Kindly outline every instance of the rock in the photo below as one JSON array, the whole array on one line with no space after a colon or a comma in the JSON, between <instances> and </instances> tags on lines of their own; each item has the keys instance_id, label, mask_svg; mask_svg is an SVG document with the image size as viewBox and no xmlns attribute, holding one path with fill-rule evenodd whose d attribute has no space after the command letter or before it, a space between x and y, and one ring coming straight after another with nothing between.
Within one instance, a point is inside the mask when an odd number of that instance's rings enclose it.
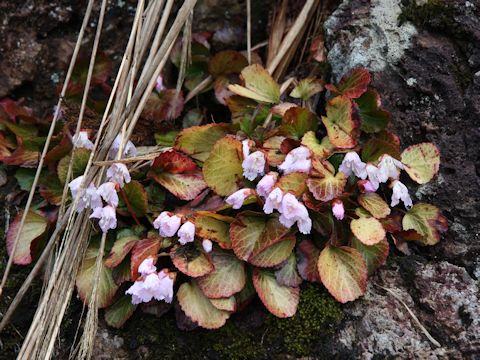
<instances>
[{"instance_id":1,"label":"rock","mask_svg":"<svg viewBox=\"0 0 480 360\"><path fill-rule=\"evenodd\" d=\"M112 334L105 329L100 328L97 332L95 339L94 351L92 357L95 360L121 360L130 358L127 352L123 350L124 342L123 338Z\"/></svg>"}]
</instances>

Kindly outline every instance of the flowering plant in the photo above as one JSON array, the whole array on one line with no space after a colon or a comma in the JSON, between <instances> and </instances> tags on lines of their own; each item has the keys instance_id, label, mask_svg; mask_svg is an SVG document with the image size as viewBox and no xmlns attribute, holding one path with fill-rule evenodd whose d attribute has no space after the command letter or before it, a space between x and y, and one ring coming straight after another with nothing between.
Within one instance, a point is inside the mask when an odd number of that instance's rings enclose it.
<instances>
[{"instance_id":1,"label":"flowering plant","mask_svg":"<svg viewBox=\"0 0 480 360\"><path fill-rule=\"evenodd\" d=\"M104 184L90 184L80 191L82 167L93 143L91 131L81 132L72 138L73 152L69 149L58 157L58 182L65 182L62 167L63 157L75 157L74 179L68 183L73 198L81 191L76 211L88 211L100 232L106 233L111 245L100 274L98 307L106 309L106 321L113 326L121 326L140 304L144 310L165 302L178 301L180 311L198 325L209 329L221 327L231 314L241 310L256 294L271 313L279 317L290 317L296 313L302 281L322 283L334 298L342 303L355 300L365 293L368 278L386 259L392 245L402 250L410 240L433 246L446 228L446 220L434 205L412 202L405 182L409 179L424 185L437 174L440 162L439 152L433 143L420 143L401 150L400 139L386 128L391 117L381 106L379 94L369 88L370 74L365 69L354 69L335 84L326 84L313 77L297 82L288 96L281 93L281 86L259 64L249 65L240 53L225 50L208 61L208 71L213 78L216 99L230 110L233 122L197 125L157 135L157 144L167 145L147 167L129 169L128 158L137 155L136 146L117 137L109 153L110 161ZM144 119L162 116L179 117L183 107L183 96L173 96L161 78L144 113ZM47 231L48 220L44 212L33 212L27 219L28 234L22 237L22 245L15 255L17 265L31 262L32 245ZM86 303L91 291L98 245L92 241L78 274L76 284L80 296ZM311 100L320 94L326 97L325 114L320 119L313 110ZM15 236L15 220L9 231L7 242Z\"/></svg>"}]
</instances>

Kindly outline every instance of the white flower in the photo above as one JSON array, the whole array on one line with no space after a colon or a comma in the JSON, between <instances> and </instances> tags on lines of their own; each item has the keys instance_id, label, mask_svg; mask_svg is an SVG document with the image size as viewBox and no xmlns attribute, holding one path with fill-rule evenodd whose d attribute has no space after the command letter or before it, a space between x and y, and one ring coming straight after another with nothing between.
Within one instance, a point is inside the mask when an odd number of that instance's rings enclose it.
<instances>
[{"instance_id":1,"label":"white flower","mask_svg":"<svg viewBox=\"0 0 480 360\"><path fill-rule=\"evenodd\" d=\"M110 205L117 208L119 200L118 195L116 191L116 184L112 182L106 182L98 187L97 192L103 199L106 202Z\"/></svg>"},{"instance_id":2,"label":"white flower","mask_svg":"<svg viewBox=\"0 0 480 360\"><path fill-rule=\"evenodd\" d=\"M148 302L154 299L161 301L162 299L169 304L173 298L173 285L174 281L172 277L170 277L167 271L163 270L158 273L154 272L139 278L126 292L126 294L132 295L132 304L136 305L143 302Z\"/></svg>"},{"instance_id":3,"label":"white flower","mask_svg":"<svg viewBox=\"0 0 480 360\"><path fill-rule=\"evenodd\" d=\"M80 131L79 133L74 135L72 139L72 141L74 148L85 148L89 150L92 150L94 146L93 142L90 141L88 137L88 132L84 131Z\"/></svg>"},{"instance_id":4,"label":"white flower","mask_svg":"<svg viewBox=\"0 0 480 360\"><path fill-rule=\"evenodd\" d=\"M159 229L159 235L166 237L170 237L174 236L177 232L181 224L181 218L175 215L170 215L168 212L164 211L157 217L153 224L156 229Z\"/></svg>"},{"instance_id":5,"label":"white flower","mask_svg":"<svg viewBox=\"0 0 480 360\"><path fill-rule=\"evenodd\" d=\"M98 194L95 186L91 183L87 189L83 189L79 197L77 205L77 212L82 212L85 208L89 207L94 208L101 207L103 206L100 195ZM75 200L82 181L84 176L80 176L73 180L68 185L71 191L72 196Z\"/></svg>"},{"instance_id":6,"label":"white flower","mask_svg":"<svg viewBox=\"0 0 480 360\"><path fill-rule=\"evenodd\" d=\"M202 246L205 252L210 253L212 251L213 245L212 241L208 239L204 239L202 242Z\"/></svg>"},{"instance_id":7,"label":"white flower","mask_svg":"<svg viewBox=\"0 0 480 360\"><path fill-rule=\"evenodd\" d=\"M256 151L248 156L242 161L243 173L244 177L251 181L255 180L258 175L264 175L265 166L266 162L264 154L260 151Z\"/></svg>"},{"instance_id":8,"label":"white flower","mask_svg":"<svg viewBox=\"0 0 480 360\"><path fill-rule=\"evenodd\" d=\"M144 259L138 268L138 272L142 275L145 276L149 274L153 273L157 271L156 267L154 264L154 258L151 256L147 257L149 258Z\"/></svg>"},{"instance_id":9,"label":"white flower","mask_svg":"<svg viewBox=\"0 0 480 360\"><path fill-rule=\"evenodd\" d=\"M159 75L156 80L156 84L155 87L157 92L160 92L166 89L166 88L163 83L163 79L161 75Z\"/></svg>"},{"instance_id":10,"label":"white flower","mask_svg":"<svg viewBox=\"0 0 480 360\"><path fill-rule=\"evenodd\" d=\"M311 233L312 223L311 219L310 219L307 214L307 217L298 219L297 221L297 225L300 232L303 234L307 235Z\"/></svg>"},{"instance_id":11,"label":"white flower","mask_svg":"<svg viewBox=\"0 0 480 360\"><path fill-rule=\"evenodd\" d=\"M366 170L370 183L375 191L378 189L379 185L382 181L380 181L381 174L380 176L379 172L379 169L375 166L374 165L370 163L366 165Z\"/></svg>"},{"instance_id":12,"label":"white flower","mask_svg":"<svg viewBox=\"0 0 480 360\"><path fill-rule=\"evenodd\" d=\"M284 196L279 210L281 214L279 221L285 226L289 228L296 222L300 232L304 234L309 234L311 231L312 223L309 217L308 211L304 205L296 199L294 195L290 193L284 194Z\"/></svg>"},{"instance_id":13,"label":"white flower","mask_svg":"<svg viewBox=\"0 0 480 360\"><path fill-rule=\"evenodd\" d=\"M358 185L360 189L363 193L368 193L375 192L378 188L376 189L373 185L369 180L360 180L358 183Z\"/></svg>"},{"instance_id":14,"label":"white flower","mask_svg":"<svg viewBox=\"0 0 480 360\"><path fill-rule=\"evenodd\" d=\"M129 173L128 169L125 164L119 163L113 163L108 169L106 174L108 179L112 182L117 183L121 188L123 187L125 183L129 183L131 181L131 177Z\"/></svg>"},{"instance_id":15,"label":"white flower","mask_svg":"<svg viewBox=\"0 0 480 360\"><path fill-rule=\"evenodd\" d=\"M109 158L111 159L115 159L118 153L121 144L122 138L123 137L119 134L114 140L111 147L109 151ZM130 141L129 141L124 144L123 150L123 154L122 158L125 157L133 157L137 155L137 150L134 144Z\"/></svg>"},{"instance_id":16,"label":"white flower","mask_svg":"<svg viewBox=\"0 0 480 360\"><path fill-rule=\"evenodd\" d=\"M237 209L241 208L246 198L253 193L252 189L246 188L237 191L232 194L225 200L227 204L232 205L232 209Z\"/></svg>"},{"instance_id":17,"label":"white flower","mask_svg":"<svg viewBox=\"0 0 480 360\"><path fill-rule=\"evenodd\" d=\"M339 171L343 172L347 177L354 173L358 177L362 179L366 179L367 175L366 168L366 163L362 162L358 154L352 151L347 153L344 158L340 166L339 167Z\"/></svg>"},{"instance_id":18,"label":"white flower","mask_svg":"<svg viewBox=\"0 0 480 360\"><path fill-rule=\"evenodd\" d=\"M250 140L247 139L242 141L242 150L244 158L244 159L247 158L250 153Z\"/></svg>"},{"instance_id":19,"label":"white flower","mask_svg":"<svg viewBox=\"0 0 480 360\"><path fill-rule=\"evenodd\" d=\"M111 229L115 229L117 225L117 222L115 210L112 206L108 205L104 207L99 207L95 208L89 218L95 218L99 219L99 223L98 223L100 227L104 233Z\"/></svg>"},{"instance_id":20,"label":"white flower","mask_svg":"<svg viewBox=\"0 0 480 360\"><path fill-rule=\"evenodd\" d=\"M281 205L283 197L283 193L281 189L280 188L276 188L272 191L271 191L266 200L263 209L266 214L270 214L272 213L274 209L279 209Z\"/></svg>"},{"instance_id":21,"label":"white flower","mask_svg":"<svg viewBox=\"0 0 480 360\"><path fill-rule=\"evenodd\" d=\"M386 182L390 178L398 181L400 170L404 170L404 165L399 161L395 159L387 154L383 154L378 165L379 171L379 178L381 182Z\"/></svg>"},{"instance_id":22,"label":"white flower","mask_svg":"<svg viewBox=\"0 0 480 360\"><path fill-rule=\"evenodd\" d=\"M336 219L338 220L342 220L344 219L345 211L344 206L342 201L338 199L337 199L332 202L332 212Z\"/></svg>"},{"instance_id":23,"label":"white flower","mask_svg":"<svg viewBox=\"0 0 480 360\"><path fill-rule=\"evenodd\" d=\"M289 152L286 157L284 161L278 168L284 172L284 174L288 174L294 172L298 172L309 173L311 166L311 162L310 158L311 154L309 149L303 146L294 149Z\"/></svg>"},{"instance_id":24,"label":"white flower","mask_svg":"<svg viewBox=\"0 0 480 360\"><path fill-rule=\"evenodd\" d=\"M180 244L184 245L187 243L192 242L194 241L195 231L195 226L192 222L188 221L182 225L178 231L177 235L178 235Z\"/></svg>"},{"instance_id":25,"label":"white flower","mask_svg":"<svg viewBox=\"0 0 480 360\"><path fill-rule=\"evenodd\" d=\"M71 181L68 185L68 186L70 189L72 196L72 198L75 198L82 182L84 177L85 176L79 176Z\"/></svg>"},{"instance_id":26,"label":"white flower","mask_svg":"<svg viewBox=\"0 0 480 360\"><path fill-rule=\"evenodd\" d=\"M409 194L407 188L404 184L397 180L396 180L392 182L394 183L392 188L393 192L391 200L391 207L393 207L400 203L400 199L404 204L406 208L410 208L413 204Z\"/></svg>"},{"instance_id":27,"label":"white flower","mask_svg":"<svg viewBox=\"0 0 480 360\"><path fill-rule=\"evenodd\" d=\"M262 178L258 183L256 189L257 193L261 196L266 197L271 193L276 182L278 177L278 173L274 172L270 172Z\"/></svg>"}]
</instances>

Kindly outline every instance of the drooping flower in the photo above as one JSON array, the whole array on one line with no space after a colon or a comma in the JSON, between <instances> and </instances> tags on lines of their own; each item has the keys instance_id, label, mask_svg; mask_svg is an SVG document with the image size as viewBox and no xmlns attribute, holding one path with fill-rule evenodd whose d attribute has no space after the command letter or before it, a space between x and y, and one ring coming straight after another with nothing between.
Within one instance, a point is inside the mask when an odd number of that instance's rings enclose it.
<instances>
[{"instance_id":1,"label":"drooping flower","mask_svg":"<svg viewBox=\"0 0 480 360\"><path fill-rule=\"evenodd\" d=\"M105 182L105 183L99 186L97 190L98 195L100 195L103 199L106 202L110 205L117 208L119 200L118 195L116 189L116 184L113 182Z\"/></svg>"},{"instance_id":2,"label":"drooping flower","mask_svg":"<svg viewBox=\"0 0 480 360\"><path fill-rule=\"evenodd\" d=\"M279 188L274 188L276 189L272 190L266 199L263 209L266 214L271 214L275 209L279 209L281 205L283 197L283 193L281 189Z\"/></svg>"},{"instance_id":3,"label":"drooping flower","mask_svg":"<svg viewBox=\"0 0 480 360\"><path fill-rule=\"evenodd\" d=\"M192 222L188 221L182 225L178 231L177 235L178 235L179 239L178 240L180 244L184 245L190 242L194 242L195 230L195 226Z\"/></svg>"},{"instance_id":4,"label":"drooping flower","mask_svg":"<svg viewBox=\"0 0 480 360\"><path fill-rule=\"evenodd\" d=\"M297 219L297 224L299 231L303 234L307 235L311 233L312 223L312 222L308 215L308 211L307 213L307 217Z\"/></svg>"},{"instance_id":5,"label":"drooping flower","mask_svg":"<svg viewBox=\"0 0 480 360\"><path fill-rule=\"evenodd\" d=\"M374 190L375 191L378 189L379 185L382 181L380 181L379 169L374 165L370 163L366 165L366 170L368 177L368 179L370 183Z\"/></svg>"},{"instance_id":6,"label":"drooping flower","mask_svg":"<svg viewBox=\"0 0 480 360\"><path fill-rule=\"evenodd\" d=\"M126 165L121 163L113 163L108 169L106 174L108 179L112 182L117 183L121 188L123 187L125 183L129 183L131 181L131 177L129 173L128 169Z\"/></svg>"},{"instance_id":7,"label":"drooping flower","mask_svg":"<svg viewBox=\"0 0 480 360\"><path fill-rule=\"evenodd\" d=\"M205 252L210 253L212 251L213 245L212 241L208 239L204 239L202 242L202 246Z\"/></svg>"},{"instance_id":8,"label":"drooping flower","mask_svg":"<svg viewBox=\"0 0 480 360\"><path fill-rule=\"evenodd\" d=\"M242 141L242 150L244 159L246 159L250 153L250 140L247 139Z\"/></svg>"},{"instance_id":9,"label":"drooping flower","mask_svg":"<svg viewBox=\"0 0 480 360\"><path fill-rule=\"evenodd\" d=\"M285 226L289 228L296 222L300 232L304 234L309 234L311 231L312 223L307 210L305 206L299 201L296 198L293 194L287 192L283 197L279 211L281 214L279 221Z\"/></svg>"},{"instance_id":10,"label":"drooping flower","mask_svg":"<svg viewBox=\"0 0 480 360\"><path fill-rule=\"evenodd\" d=\"M111 159L115 159L118 153L121 144L122 138L123 137L119 134L115 138L109 151L109 158ZM133 157L137 155L137 150L135 146L131 141L127 141L124 145L123 150L123 154L122 158L125 157Z\"/></svg>"},{"instance_id":11,"label":"drooping flower","mask_svg":"<svg viewBox=\"0 0 480 360\"><path fill-rule=\"evenodd\" d=\"M257 193L261 196L266 197L271 193L276 182L278 177L278 173L274 172L270 172L264 176L258 183L256 189Z\"/></svg>"},{"instance_id":12,"label":"drooping flower","mask_svg":"<svg viewBox=\"0 0 480 360\"><path fill-rule=\"evenodd\" d=\"M372 184L369 180L361 180L357 183L359 187L361 192L365 193L369 193L374 192L377 190Z\"/></svg>"},{"instance_id":13,"label":"drooping flower","mask_svg":"<svg viewBox=\"0 0 480 360\"><path fill-rule=\"evenodd\" d=\"M82 182L84 177L85 176L79 176L71 181L68 185L72 195L72 198L75 198Z\"/></svg>"},{"instance_id":14,"label":"drooping flower","mask_svg":"<svg viewBox=\"0 0 480 360\"><path fill-rule=\"evenodd\" d=\"M260 151L256 151L250 154L243 160L242 164L243 170L243 174L248 180L252 181L256 179L258 175L263 175L265 170L265 163L266 165L265 155Z\"/></svg>"},{"instance_id":15,"label":"drooping flower","mask_svg":"<svg viewBox=\"0 0 480 360\"><path fill-rule=\"evenodd\" d=\"M159 235L166 237L170 237L174 236L177 232L181 224L181 217L174 215L170 215L171 213L164 211L156 218L153 224L155 229L159 229Z\"/></svg>"},{"instance_id":16,"label":"drooping flower","mask_svg":"<svg viewBox=\"0 0 480 360\"><path fill-rule=\"evenodd\" d=\"M166 89L166 88L163 83L163 77L160 75L159 75L156 80L156 84L155 87L157 92L160 92Z\"/></svg>"},{"instance_id":17,"label":"drooping flower","mask_svg":"<svg viewBox=\"0 0 480 360\"><path fill-rule=\"evenodd\" d=\"M157 271L156 267L154 264L154 258L151 256L149 256L149 257L142 261L143 262L139 265L138 270L139 273L144 276L152 273Z\"/></svg>"},{"instance_id":18,"label":"drooping flower","mask_svg":"<svg viewBox=\"0 0 480 360\"><path fill-rule=\"evenodd\" d=\"M81 212L88 207L95 208L103 206L102 201L100 196L97 192L97 188L91 183L86 189L83 189L79 197L77 205L77 212ZM70 182L68 186L69 186L73 199L75 199L79 190L81 183L83 179L83 176L80 176Z\"/></svg>"},{"instance_id":19,"label":"drooping flower","mask_svg":"<svg viewBox=\"0 0 480 360\"><path fill-rule=\"evenodd\" d=\"M241 208L246 198L254 193L253 189L248 188L244 188L237 191L232 194L228 197L225 200L227 204L232 205L232 209L237 209Z\"/></svg>"},{"instance_id":20,"label":"drooping flower","mask_svg":"<svg viewBox=\"0 0 480 360\"><path fill-rule=\"evenodd\" d=\"M72 141L74 148L85 148L89 150L92 150L94 146L93 142L89 140L88 136L88 132L84 131L80 131L79 133L74 135L72 139Z\"/></svg>"},{"instance_id":21,"label":"drooping flower","mask_svg":"<svg viewBox=\"0 0 480 360\"><path fill-rule=\"evenodd\" d=\"M111 229L115 229L117 225L117 222L115 208L109 205L103 207L99 207L95 208L89 218L95 218L100 219L98 223L100 227L104 233Z\"/></svg>"},{"instance_id":22,"label":"drooping flower","mask_svg":"<svg viewBox=\"0 0 480 360\"><path fill-rule=\"evenodd\" d=\"M338 220L342 220L344 219L345 211L344 206L342 201L338 199L335 199L332 203L332 212L336 219Z\"/></svg>"},{"instance_id":23,"label":"drooping flower","mask_svg":"<svg viewBox=\"0 0 480 360\"><path fill-rule=\"evenodd\" d=\"M309 173L311 166L311 159L310 161L311 153L307 147L301 146L290 151L287 155L284 161L278 168L284 172L284 174L288 174L294 172L298 172Z\"/></svg>"},{"instance_id":24,"label":"drooping flower","mask_svg":"<svg viewBox=\"0 0 480 360\"><path fill-rule=\"evenodd\" d=\"M406 208L410 208L413 204L407 188L405 185L398 180L394 180L392 184L392 192L393 190L391 201L391 207L393 207L400 203L400 199L404 204Z\"/></svg>"},{"instance_id":25,"label":"drooping flower","mask_svg":"<svg viewBox=\"0 0 480 360\"><path fill-rule=\"evenodd\" d=\"M339 165L339 170L347 176L349 176L353 173L358 177L362 179L366 179L367 175L366 168L367 165L363 162L361 160L359 156L356 152L352 151L346 154L340 166Z\"/></svg>"},{"instance_id":26,"label":"drooping flower","mask_svg":"<svg viewBox=\"0 0 480 360\"><path fill-rule=\"evenodd\" d=\"M383 154L378 165L379 171L379 178L381 182L386 182L390 178L394 180L398 180L400 171L404 169L404 165L399 161L387 154Z\"/></svg>"}]
</instances>

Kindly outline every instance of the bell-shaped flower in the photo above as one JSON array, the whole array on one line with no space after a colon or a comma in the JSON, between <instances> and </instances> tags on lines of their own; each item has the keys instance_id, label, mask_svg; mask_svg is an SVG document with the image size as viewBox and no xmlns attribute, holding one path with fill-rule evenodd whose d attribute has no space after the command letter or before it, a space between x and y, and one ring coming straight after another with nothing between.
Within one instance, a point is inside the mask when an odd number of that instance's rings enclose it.
<instances>
[{"instance_id":1,"label":"bell-shaped flower","mask_svg":"<svg viewBox=\"0 0 480 360\"><path fill-rule=\"evenodd\" d=\"M77 205L77 212L81 212L85 209L89 207L94 208L101 207L103 206L102 201L100 196L97 192L97 188L91 183L86 189L83 189L79 197ZM73 199L75 199L79 190L81 183L83 180L83 176L80 176L70 182L68 186L69 186Z\"/></svg>"},{"instance_id":2,"label":"bell-shaped flower","mask_svg":"<svg viewBox=\"0 0 480 360\"><path fill-rule=\"evenodd\" d=\"M366 170L368 177L368 179L370 183L374 190L375 191L378 189L379 185L382 181L380 181L381 176L379 173L379 168L374 165L370 163L366 165Z\"/></svg>"},{"instance_id":3,"label":"bell-shaped flower","mask_svg":"<svg viewBox=\"0 0 480 360\"><path fill-rule=\"evenodd\" d=\"M110 205L114 207L118 207L119 200L118 195L116 189L116 184L113 182L105 182L105 183L99 186L97 190L98 195L100 195L103 199L106 202Z\"/></svg>"},{"instance_id":4,"label":"bell-shaped flower","mask_svg":"<svg viewBox=\"0 0 480 360\"><path fill-rule=\"evenodd\" d=\"M278 168L283 171L284 174L288 174L294 172L309 173L311 166L311 159L310 161L311 153L307 147L301 146L290 151L287 155L284 161Z\"/></svg>"},{"instance_id":5,"label":"bell-shaped flower","mask_svg":"<svg viewBox=\"0 0 480 360\"><path fill-rule=\"evenodd\" d=\"M153 224L155 228L159 230L159 234L164 237L170 237L174 236L177 232L181 224L181 218L166 211L164 211L156 218Z\"/></svg>"},{"instance_id":6,"label":"bell-shaped flower","mask_svg":"<svg viewBox=\"0 0 480 360\"><path fill-rule=\"evenodd\" d=\"M308 215L308 211L307 213L307 216L302 218L298 218L297 220L297 224L299 231L303 234L307 235L311 233L312 223L312 222Z\"/></svg>"},{"instance_id":7,"label":"bell-shaped flower","mask_svg":"<svg viewBox=\"0 0 480 360\"><path fill-rule=\"evenodd\" d=\"M256 151L247 156L242 162L243 174L248 180L252 181L256 179L258 175L263 175L265 171L265 167L266 163L265 156L261 151Z\"/></svg>"},{"instance_id":8,"label":"bell-shaped flower","mask_svg":"<svg viewBox=\"0 0 480 360\"><path fill-rule=\"evenodd\" d=\"M255 193L254 192L253 190L249 188L245 188L237 191L232 194L228 197L225 200L227 204L231 205L233 209L240 209L242 206L246 198L251 195Z\"/></svg>"},{"instance_id":9,"label":"bell-shaped flower","mask_svg":"<svg viewBox=\"0 0 480 360\"><path fill-rule=\"evenodd\" d=\"M116 183L117 184L122 188L123 187L125 183L129 183L131 181L131 177L129 173L128 169L126 165L121 163L113 163L108 169L106 174L108 179L112 182Z\"/></svg>"},{"instance_id":10,"label":"bell-shaped flower","mask_svg":"<svg viewBox=\"0 0 480 360\"><path fill-rule=\"evenodd\" d=\"M72 198L75 198L80 188L80 186L83 180L84 176L79 176L71 181L68 185L69 188L71 192Z\"/></svg>"},{"instance_id":11,"label":"bell-shaped flower","mask_svg":"<svg viewBox=\"0 0 480 360\"><path fill-rule=\"evenodd\" d=\"M304 234L309 234L311 231L312 223L309 217L308 211L304 205L299 201L296 198L293 194L289 193L284 195L279 211L281 214L279 221L285 226L289 228L296 222L300 232Z\"/></svg>"},{"instance_id":12,"label":"bell-shaped flower","mask_svg":"<svg viewBox=\"0 0 480 360\"><path fill-rule=\"evenodd\" d=\"M342 201L338 199L335 199L332 203L332 212L336 219L338 220L342 220L344 219L345 211L344 206Z\"/></svg>"},{"instance_id":13,"label":"bell-shaped flower","mask_svg":"<svg viewBox=\"0 0 480 360\"><path fill-rule=\"evenodd\" d=\"M378 165L379 171L379 180L382 182L386 182L390 178L394 180L398 180L400 174L400 170L404 170L404 165L399 161L387 154L383 154Z\"/></svg>"},{"instance_id":14,"label":"bell-shaped flower","mask_svg":"<svg viewBox=\"0 0 480 360\"><path fill-rule=\"evenodd\" d=\"M202 242L202 246L204 250L206 253L210 253L212 251L213 245L212 241L208 239L204 239Z\"/></svg>"},{"instance_id":15,"label":"bell-shaped flower","mask_svg":"<svg viewBox=\"0 0 480 360\"><path fill-rule=\"evenodd\" d=\"M163 270L158 273L154 272L144 275L137 280L126 292L126 294L132 295L132 304L136 305L144 302L148 302L154 299L161 301L162 299L169 304L173 298L173 292L174 276L170 276L168 270ZM147 259L143 261L149 260Z\"/></svg>"},{"instance_id":16,"label":"bell-shaped flower","mask_svg":"<svg viewBox=\"0 0 480 360\"><path fill-rule=\"evenodd\" d=\"M156 84L155 87L157 92L160 92L166 89L166 88L163 83L163 77L160 75L159 75L156 80Z\"/></svg>"},{"instance_id":17,"label":"bell-shaped flower","mask_svg":"<svg viewBox=\"0 0 480 360\"><path fill-rule=\"evenodd\" d=\"M190 242L194 242L195 232L195 226L192 222L188 221L182 225L178 231L177 235L178 235L180 244L184 245Z\"/></svg>"},{"instance_id":18,"label":"bell-shaped flower","mask_svg":"<svg viewBox=\"0 0 480 360\"><path fill-rule=\"evenodd\" d=\"M114 160L117 156L122 140L122 137L119 133L115 138L109 151L109 158ZM124 143L123 152L122 158L127 157L133 157L137 155L137 150L135 146L131 141L126 141L128 142Z\"/></svg>"},{"instance_id":19,"label":"bell-shaped flower","mask_svg":"<svg viewBox=\"0 0 480 360\"><path fill-rule=\"evenodd\" d=\"M392 191L393 191L391 199L391 206L393 207L397 205L402 200L406 208L410 208L413 204L407 188L405 185L398 180L394 180L392 184Z\"/></svg>"},{"instance_id":20,"label":"bell-shaped flower","mask_svg":"<svg viewBox=\"0 0 480 360\"><path fill-rule=\"evenodd\" d=\"M283 197L283 193L281 189L279 188L274 188L276 189L272 190L266 199L263 209L266 214L271 214L275 209L279 209L281 205Z\"/></svg>"},{"instance_id":21,"label":"bell-shaped flower","mask_svg":"<svg viewBox=\"0 0 480 360\"><path fill-rule=\"evenodd\" d=\"M156 267L154 263L154 258L151 256L149 256L149 257L142 261L138 268L138 272L143 276L153 273L157 271Z\"/></svg>"},{"instance_id":22,"label":"bell-shaped flower","mask_svg":"<svg viewBox=\"0 0 480 360\"><path fill-rule=\"evenodd\" d=\"M375 192L378 188L376 189L373 185L369 180L359 180L357 184L359 188L362 193L368 193Z\"/></svg>"},{"instance_id":23,"label":"bell-shaped flower","mask_svg":"<svg viewBox=\"0 0 480 360\"><path fill-rule=\"evenodd\" d=\"M267 197L270 194L274 187L278 177L278 173L274 172L270 172L264 176L258 183L256 187L257 194L263 197Z\"/></svg>"},{"instance_id":24,"label":"bell-shaped flower","mask_svg":"<svg viewBox=\"0 0 480 360\"><path fill-rule=\"evenodd\" d=\"M92 150L94 146L93 142L89 140L88 136L88 132L84 131L80 131L79 133L74 135L72 139L72 141L74 148L85 148L89 150Z\"/></svg>"},{"instance_id":25,"label":"bell-shaped flower","mask_svg":"<svg viewBox=\"0 0 480 360\"><path fill-rule=\"evenodd\" d=\"M352 151L346 154L342 162L339 167L339 170L347 176L350 176L353 172L358 178L362 179L366 179L367 175L366 168L367 165L363 162L361 160L359 156L356 152Z\"/></svg>"},{"instance_id":26,"label":"bell-shaped flower","mask_svg":"<svg viewBox=\"0 0 480 360\"><path fill-rule=\"evenodd\" d=\"M117 222L115 208L109 205L103 207L99 207L95 208L89 218L95 218L100 219L98 223L100 227L104 233L111 229L115 229L117 225Z\"/></svg>"}]
</instances>

